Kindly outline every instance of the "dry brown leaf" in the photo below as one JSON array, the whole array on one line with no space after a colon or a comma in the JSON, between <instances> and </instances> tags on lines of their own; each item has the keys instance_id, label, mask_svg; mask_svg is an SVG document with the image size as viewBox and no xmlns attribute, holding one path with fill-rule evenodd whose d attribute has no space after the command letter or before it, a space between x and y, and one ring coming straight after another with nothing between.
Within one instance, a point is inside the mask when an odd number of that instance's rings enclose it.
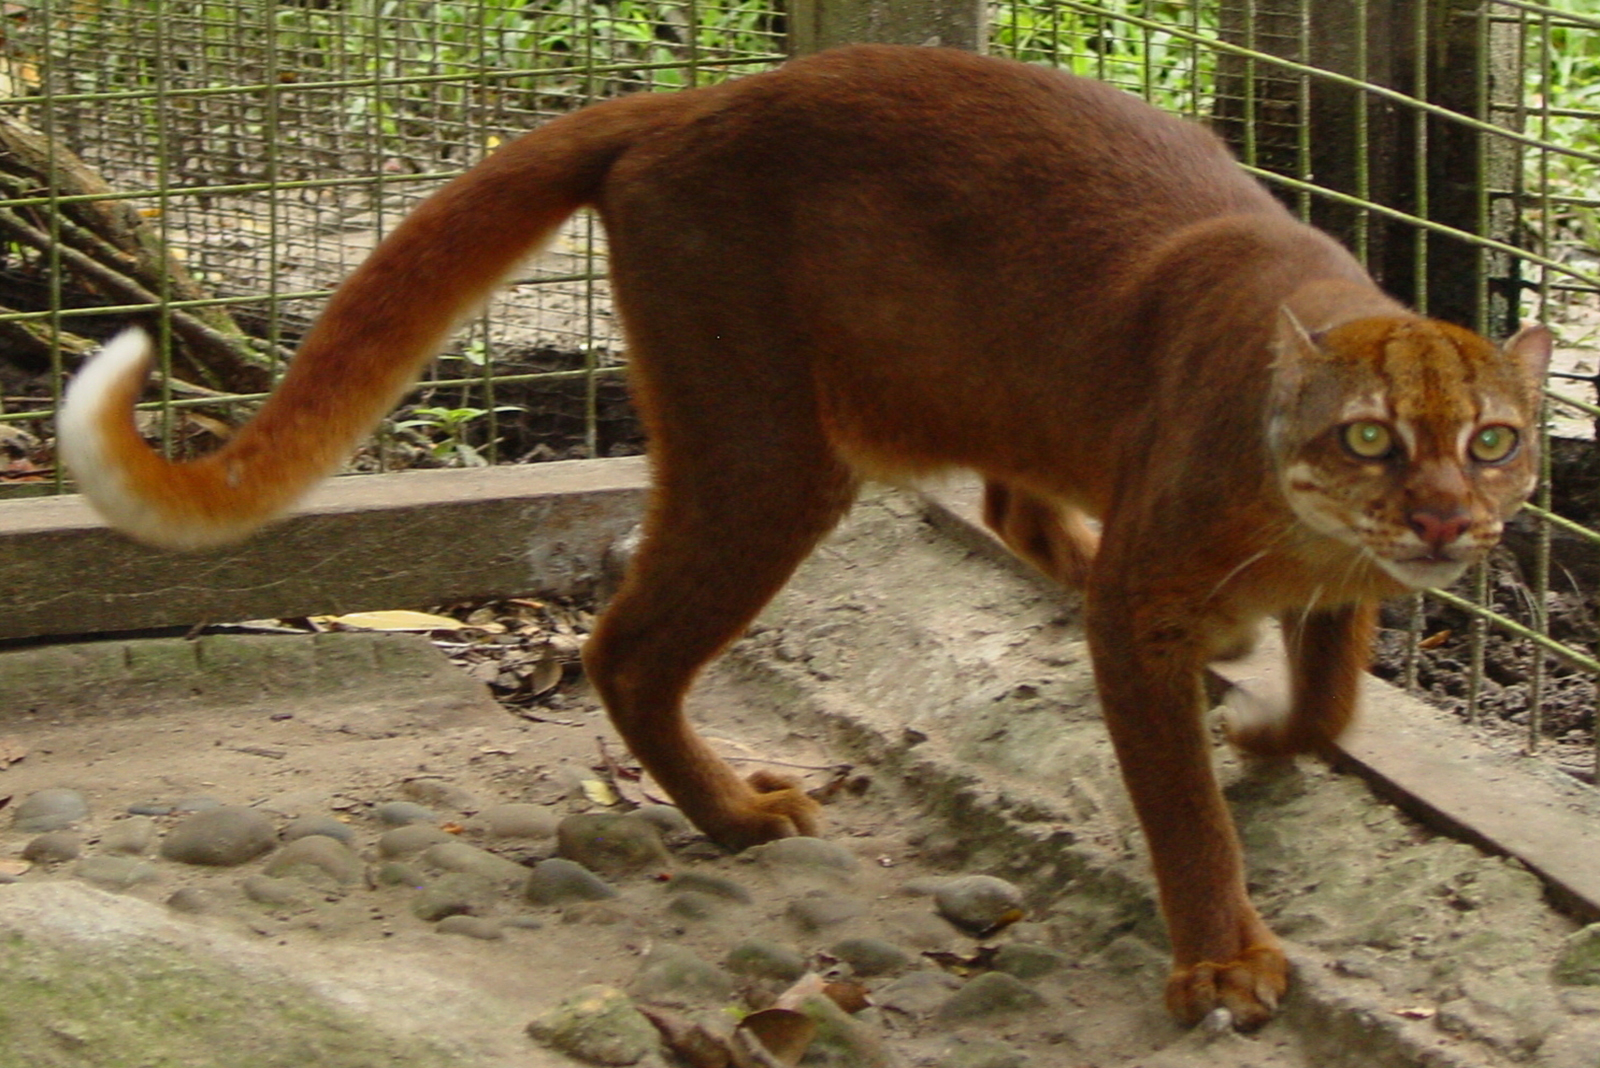
<instances>
[{"instance_id":1,"label":"dry brown leaf","mask_svg":"<svg viewBox=\"0 0 1600 1068\"><path fill-rule=\"evenodd\" d=\"M817 1030L817 1023L804 1013L792 1008L774 1007L746 1015L735 1028L732 1043L733 1059L738 1068L792 1068L797 1065L814 1038Z\"/></svg>"},{"instance_id":2,"label":"dry brown leaf","mask_svg":"<svg viewBox=\"0 0 1600 1068\"><path fill-rule=\"evenodd\" d=\"M339 616L310 616L313 623L322 625L357 629L387 631L414 631L459 630L465 625L452 617L407 610L394 610L350 613Z\"/></svg>"},{"instance_id":3,"label":"dry brown leaf","mask_svg":"<svg viewBox=\"0 0 1600 1068\"><path fill-rule=\"evenodd\" d=\"M658 1030L664 1043L669 1049L693 1068L728 1068L734 1062L728 1043L699 1024L679 1015L646 1005L639 1005L639 1010Z\"/></svg>"},{"instance_id":4,"label":"dry brown leaf","mask_svg":"<svg viewBox=\"0 0 1600 1068\"><path fill-rule=\"evenodd\" d=\"M1453 635L1453 631L1449 629L1443 629L1421 640L1418 644L1418 648L1425 650L1432 650L1440 647L1450 640Z\"/></svg>"},{"instance_id":5,"label":"dry brown leaf","mask_svg":"<svg viewBox=\"0 0 1600 1068\"><path fill-rule=\"evenodd\" d=\"M563 665L559 658L547 648L544 654L534 666L528 679L527 692L534 697L540 696L555 688L561 682L563 675Z\"/></svg>"}]
</instances>

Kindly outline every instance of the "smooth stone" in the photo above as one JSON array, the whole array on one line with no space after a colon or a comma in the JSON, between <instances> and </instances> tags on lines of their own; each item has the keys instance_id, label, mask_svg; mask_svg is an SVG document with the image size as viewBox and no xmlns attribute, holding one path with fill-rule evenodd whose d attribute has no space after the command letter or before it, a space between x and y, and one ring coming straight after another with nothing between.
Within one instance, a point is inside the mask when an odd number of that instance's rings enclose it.
<instances>
[{"instance_id":1,"label":"smooth stone","mask_svg":"<svg viewBox=\"0 0 1600 1068\"><path fill-rule=\"evenodd\" d=\"M857 857L845 847L836 842L810 837L790 837L767 843L745 852L759 864L768 869L791 874L820 875L837 880L848 880L854 877L861 865Z\"/></svg>"},{"instance_id":2,"label":"smooth stone","mask_svg":"<svg viewBox=\"0 0 1600 1068\"><path fill-rule=\"evenodd\" d=\"M1024 913L1022 892L1017 886L999 878L985 875L970 875L953 879L938 888L934 895L934 903L939 914L963 930L975 934L981 934L1021 918Z\"/></svg>"},{"instance_id":3,"label":"smooth stone","mask_svg":"<svg viewBox=\"0 0 1600 1068\"><path fill-rule=\"evenodd\" d=\"M377 886L402 886L420 888L426 885L427 879L422 873L410 865L397 861L387 861L378 865L372 875L372 883Z\"/></svg>"},{"instance_id":4,"label":"smooth stone","mask_svg":"<svg viewBox=\"0 0 1600 1068\"><path fill-rule=\"evenodd\" d=\"M425 806L409 801L392 801L377 805L372 811L372 815L380 822L391 827L401 827L419 823L432 823L438 821L435 812Z\"/></svg>"},{"instance_id":5,"label":"smooth stone","mask_svg":"<svg viewBox=\"0 0 1600 1068\"><path fill-rule=\"evenodd\" d=\"M202 914L210 911L216 906L211 894L199 887L184 887L173 892L165 901L166 906L174 911L187 914Z\"/></svg>"},{"instance_id":6,"label":"smooth stone","mask_svg":"<svg viewBox=\"0 0 1600 1068\"><path fill-rule=\"evenodd\" d=\"M335 839L317 833L291 841L268 861L263 870L266 875L274 877L303 877L306 869L331 878L340 885L350 885L362 882L366 868L361 859L345 845Z\"/></svg>"},{"instance_id":7,"label":"smooth stone","mask_svg":"<svg viewBox=\"0 0 1600 1068\"><path fill-rule=\"evenodd\" d=\"M558 855L576 862L597 873L615 876L652 868L664 868L670 863L670 857L654 824L633 815L610 813L583 813L564 818L557 827Z\"/></svg>"},{"instance_id":8,"label":"smooth stone","mask_svg":"<svg viewBox=\"0 0 1600 1068\"><path fill-rule=\"evenodd\" d=\"M430 846L420 857L426 863L448 871L475 874L507 886L518 885L528 878L530 869L483 849L458 841L451 841Z\"/></svg>"},{"instance_id":9,"label":"smooth stone","mask_svg":"<svg viewBox=\"0 0 1600 1068\"><path fill-rule=\"evenodd\" d=\"M949 949L956 939L958 933L951 924L934 913L918 909L907 909L892 912L882 918L880 928L883 934L892 941L918 951L936 951Z\"/></svg>"},{"instance_id":10,"label":"smooth stone","mask_svg":"<svg viewBox=\"0 0 1600 1068\"><path fill-rule=\"evenodd\" d=\"M1570 986L1591 986L1600 985L1600 922L1582 929L1567 938L1554 968L1554 978L1560 984Z\"/></svg>"},{"instance_id":11,"label":"smooth stone","mask_svg":"<svg viewBox=\"0 0 1600 1068\"><path fill-rule=\"evenodd\" d=\"M401 793L411 800L425 805L461 812L477 811L481 807L476 797L467 790L439 779L423 778L404 781L401 786Z\"/></svg>"},{"instance_id":12,"label":"smooth stone","mask_svg":"<svg viewBox=\"0 0 1600 1068\"><path fill-rule=\"evenodd\" d=\"M528 803L507 803L488 807L477 813L467 824L469 829L478 830L494 838L548 839L555 836L559 819L547 806Z\"/></svg>"},{"instance_id":13,"label":"smooth stone","mask_svg":"<svg viewBox=\"0 0 1600 1068\"><path fill-rule=\"evenodd\" d=\"M642 1000L671 1005L684 1005L692 1003L720 1003L732 997L735 985L722 969L703 960L685 946L659 942L646 957L630 986L631 992Z\"/></svg>"},{"instance_id":14,"label":"smooth stone","mask_svg":"<svg viewBox=\"0 0 1600 1068\"><path fill-rule=\"evenodd\" d=\"M986 972L970 980L936 1011L936 1018L943 1021L971 1020L1037 1008L1048 1003L1040 994L1015 977L1001 972Z\"/></svg>"},{"instance_id":15,"label":"smooth stone","mask_svg":"<svg viewBox=\"0 0 1600 1068\"><path fill-rule=\"evenodd\" d=\"M892 1068L900 1062L889 1054L877 1029L854 1018L828 997L820 994L805 998L798 1008L816 1024L817 1030L806 1052L805 1063L843 1068Z\"/></svg>"},{"instance_id":16,"label":"smooth stone","mask_svg":"<svg viewBox=\"0 0 1600 1068\"><path fill-rule=\"evenodd\" d=\"M857 900L829 895L818 895L805 897L792 901L786 913L802 930L813 933L849 921L867 913L867 905Z\"/></svg>"},{"instance_id":17,"label":"smooth stone","mask_svg":"<svg viewBox=\"0 0 1600 1068\"><path fill-rule=\"evenodd\" d=\"M714 896L742 904L750 904L753 900L751 893L741 885L730 879L698 871L685 871L674 874L665 885L670 892L694 891Z\"/></svg>"},{"instance_id":18,"label":"smooth stone","mask_svg":"<svg viewBox=\"0 0 1600 1068\"><path fill-rule=\"evenodd\" d=\"M1022 980L1038 978L1065 967L1072 960L1068 955L1046 947L1028 943L1009 943L1000 947L993 958L992 967L996 971L1008 974Z\"/></svg>"},{"instance_id":19,"label":"smooth stone","mask_svg":"<svg viewBox=\"0 0 1600 1068\"><path fill-rule=\"evenodd\" d=\"M1026 1054L998 1040L982 1036L955 1036L951 1045L941 1052L934 1063L936 1068L1023 1068L1029 1062Z\"/></svg>"},{"instance_id":20,"label":"smooth stone","mask_svg":"<svg viewBox=\"0 0 1600 1068\"><path fill-rule=\"evenodd\" d=\"M662 804L643 805L632 814L654 825L663 836L692 833L696 830L693 825L677 806Z\"/></svg>"},{"instance_id":21,"label":"smooth stone","mask_svg":"<svg viewBox=\"0 0 1600 1068\"><path fill-rule=\"evenodd\" d=\"M889 975L902 971L911 965L912 959L909 954L893 943L880 939L864 937L841 940L829 949L829 953L848 964L856 975L866 977Z\"/></svg>"},{"instance_id":22,"label":"smooth stone","mask_svg":"<svg viewBox=\"0 0 1600 1068\"><path fill-rule=\"evenodd\" d=\"M420 852L436 844L456 841L455 837L442 829L428 824L414 824L387 831L378 838L377 847L380 855L387 857L400 857Z\"/></svg>"},{"instance_id":23,"label":"smooth stone","mask_svg":"<svg viewBox=\"0 0 1600 1068\"><path fill-rule=\"evenodd\" d=\"M412 913L425 921L437 921L452 915L475 914L487 911L499 896L499 888L493 881L474 874L452 872L441 877L418 892L412 903Z\"/></svg>"},{"instance_id":24,"label":"smooth stone","mask_svg":"<svg viewBox=\"0 0 1600 1068\"><path fill-rule=\"evenodd\" d=\"M89 804L80 792L66 788L47 788L32 793L18 804L13 814L13 828L21 833L36 834L64 829L89 815Z\"/></svg>"},{"instance_id":25,"label":"smooth stone","mask_svg":"<svg viewBox=\"0 0 1600 1068\"><path fill-rule=\"evenodd\" d=\"M258 810L236 806L223 806L196 813L173 828L162 842L160 853L163 858L184 863L212 866L233 866L247 862L272 849L277 843L276 830L271 819Z\"/></svg>"},{"instance_id":26,"label":"smooth stone","mask_svg":"<svg viewBox=\"0 0 1600 1068\"><path fill-rule=\"evenodd\" d=\"M915 1017L931 1014L946 1002L962 986L959 980L945 972L917 971L901 977L873 993L873 1003L881 1007Z\"/></svg>"},{"instance_id":27,"label":"smooth stone","mask_svg":"<svg viewBox=\"0 0 1600 1068\"><path fill-rule=\"evenodd\" d=\"M113 822L102 836L98 847L103 851L110 853L141 855L147 852L156 841L156 823L150 816L137 815Z\"/></svg>"},{"instance_id":28,"label":"smooth stone","mask_svg":"<svg viewBox=\"0 0 1600 1068\"><path fill-rule=\"evenodd\" d=\"M670 915L684 920L699 921L711 919L727 904L726 900L698 891L688 890L672 895L664 910Z\"/></svg>"},{"instance_id":29,"label":"smooth stone","mask_svg":"<svg viewBox=\"0 0 1600 1068\"><path fill-rule=\"evenodd\" d=\"M546 1046L590 1064L609 1066L635 1065L660 1049L660 1037L655 1025L635 1007L627 994L614 988L595 985L577 990L549 1013L531 1022L526 1029L529 1035Z\"/></svg>"},{"instance_id":30,"label":"smooth stone","mask_svg":"<svg viewBox=\"0 0 1600 1068\"><path fill-rule=\"evenodd\" d=\"M505 934L495 921L480 917L464 914L452 914L440 919L434 928L441 933L455 934L487 941L503 939Z\"/></svg>"},{"instance_id":31,"label":"smooth stone","mask_svg":"<svg viewBox=\"0 0 1600 1068\"><path fill-rule=\"evenodd\" d=\"M245 897L254 902L272 907L296 906L308 903L308 889L303 883L262 874L253 874L241 880L239 886Z\"/></svg>"},{"instance_id":32,"label":"smooth stone","mask_svg":"<svg viewBox=\"0 0 1600 1068\"><path fill-rule=\"evenodd\" d=\"M82 853L82 840L76 832L65 830L58 830L44 833L34 838L25 845L22 851L22 857L34 863L53 864L77 859Z\"/></svg>"},{"instance_id":33,"label":"smooth stone","mask_svg":"<svg viewBox=\"0 0 1600 1068\"><path fill-rule=\"evenodd\" d=\"M152 864L134 857L120 856L92 856L79 861L74 869L75 874L82 879L108 889L126 889L135 885L157 879L158 873Z\"/></svg>"},{"instance_id":34,"label":"smooth stone","mask_svg":"<svg viewBox=\"0 0 1600 1068\"><path fill-rule=\"evenodd\" d=\"M796 947L763 939L748 939L733 946L724 961L724 967L731 973L792 982L807 971L806 961Z\"/></svg>"},{"instance_id":35,"label":"smooth stone","mask_svg":"<svg viewBox=\"0 0 1600 1068\"><path fill-rule=\"evenodd\" d=\"M587 869L573 861L562 858L549 858L532 867L525 889L525 896L531 903L539 905L553 905L581 901L599 901L617 896L617 891Z\"/></svg>"},{"instance_id":36,"label":"smooth stone","mask_svg":"<svg viewBox=\"0 0 1600 1068\"><path fill-rule=\"evenodd\" d=\"M280 833L281 841L292 842L306 837L319 836L330 838L349 846L355 839L354 829L339 819L326 815L309 815L300 817L290 822Z\"/></svg>"}]
</instances>

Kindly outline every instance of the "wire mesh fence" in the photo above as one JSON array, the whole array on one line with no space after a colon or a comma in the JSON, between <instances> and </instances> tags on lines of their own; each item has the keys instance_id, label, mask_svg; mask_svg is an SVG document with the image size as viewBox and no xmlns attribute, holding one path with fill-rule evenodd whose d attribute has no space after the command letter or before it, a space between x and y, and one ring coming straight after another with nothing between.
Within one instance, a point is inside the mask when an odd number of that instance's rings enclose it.
<instances>
[{"instance_id":1,"label":"wire mesh fence","mask_svg":"<svg viewBox=\"0 0 1600 1068\"><path fill-rule=\"evenodd\" d=\"M610 95L699 85L768 68L785 52L785 16L776 0L303 0L35 0L5 7L0 61L0 450L0 494L60 491L66 484L25 440L46 440L61 380L84 352L130 319L152 323L166 344L153 420L173 452L203 445L222 420L247 415L328 293L401 215L445 179L543 119ZM1549 403L1548 476L1538 498L1516 521L1492 566L1386 620L1379 670L1501 730L1513 729L1592 780L1596 757L1596 591L1600 586L1600 460L1595 449L1597 348L1600 344L1600 0L1550 5L1507 0L999 0L989 6L992 51L1104 79L1218 128L1246 164L1304 216L1347 241L1387 289L1422 309L1502 337L1522 318L1550 321L1561 342ZM631 447L618 371L624 355L605 292L603 235L584 216L454 344L409 406L357 459L357 468L610 453Z\"/></svg>"}]
</instances>

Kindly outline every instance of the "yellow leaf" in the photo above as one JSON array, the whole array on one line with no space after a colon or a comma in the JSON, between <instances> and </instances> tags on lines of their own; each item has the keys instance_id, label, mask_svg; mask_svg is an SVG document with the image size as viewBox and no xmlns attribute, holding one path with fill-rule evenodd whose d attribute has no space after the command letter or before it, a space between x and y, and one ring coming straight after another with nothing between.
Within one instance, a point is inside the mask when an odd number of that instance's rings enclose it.
<instances>
[{"instance_id":1,"label":"yellow leaf","mask_svg":"<svg viewBox=\"0 0 1600 1068\"><path fill-rule=\"evenodd\" d=\"M463 626L458 620L445 616L409 610L393 610L349 613L339 616L312 616L313 623L342 628L387 631L413 631L458 630Z\"/></svg>"},{"instance_id":2,"label":"yellow leaf","mask_svg":"<svg viewBox=\"0 0 1600 1068\"><path fill-rule=\"evenodd\" d=\"M585 779L581 784L585 796L593 803L604 806L611 806L619 803L620 799L613 787L607 782L597 779Z\"/></svg>"}]
</instances>

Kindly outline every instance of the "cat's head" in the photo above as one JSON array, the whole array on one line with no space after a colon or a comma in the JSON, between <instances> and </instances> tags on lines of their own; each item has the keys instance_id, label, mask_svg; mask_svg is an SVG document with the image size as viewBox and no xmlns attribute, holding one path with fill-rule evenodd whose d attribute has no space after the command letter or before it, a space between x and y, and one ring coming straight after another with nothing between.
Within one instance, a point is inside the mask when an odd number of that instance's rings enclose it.
<instances>
[{"instance_id":1,"label":"cat's head","mask_svg":"<svg viewBox=\"0 0 1600 1068\"><path fill-rule=\"evenodd\" d=\"M1448 585L1494 546L1508 517L1531 495L1538 477L1537 433L1540 390L1551 351L1551 334L1542 326L1528 327L1499 348L1473 333L1443 322L1408 316L1364 318L1310 334L1286 308L1277 327L1268 433L1284 497L1305 527L1360 549L1388 575L1412 589Z\"/></svg>"}]
</instances>

